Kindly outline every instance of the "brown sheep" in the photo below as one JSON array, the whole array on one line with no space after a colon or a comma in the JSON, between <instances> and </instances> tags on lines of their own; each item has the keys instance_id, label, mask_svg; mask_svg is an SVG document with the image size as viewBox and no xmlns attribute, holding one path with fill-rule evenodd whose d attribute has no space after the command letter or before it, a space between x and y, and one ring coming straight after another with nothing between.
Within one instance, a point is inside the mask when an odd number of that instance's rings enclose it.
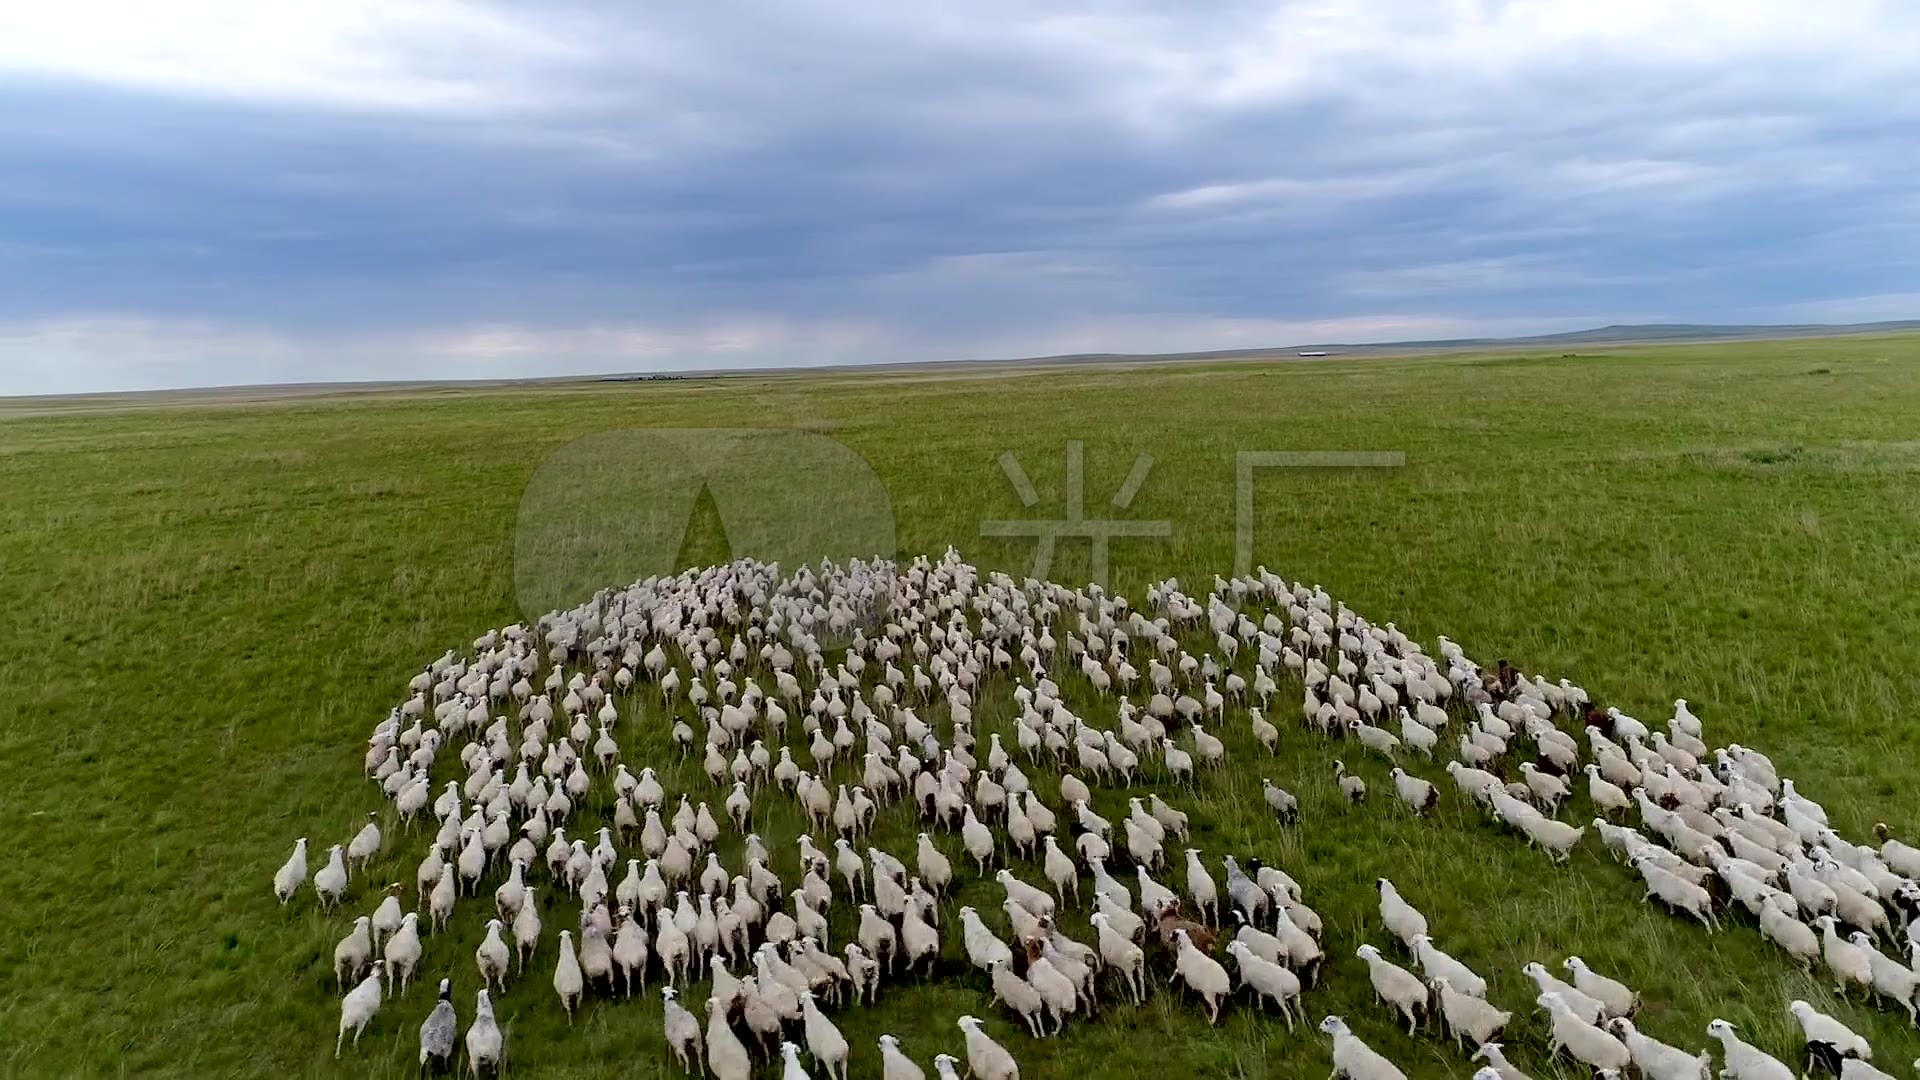
<instances>
[{"instance_id":1,"label":"brown sheep","mask_svg":"<svg viewBox=\"0 0 1920 1080\"><path fill-rule=\"evenodd\" d=\"M1191 943L1203 953L1212 954L1217 943L1215 933L1203 925L1184 918L1179 913L1179 904L1173 903L1161 906L1156 915L1156 928L1162 945L1170 951L1176 948L1175 931L1186 930Z\"/></svg>"}]
</instances>

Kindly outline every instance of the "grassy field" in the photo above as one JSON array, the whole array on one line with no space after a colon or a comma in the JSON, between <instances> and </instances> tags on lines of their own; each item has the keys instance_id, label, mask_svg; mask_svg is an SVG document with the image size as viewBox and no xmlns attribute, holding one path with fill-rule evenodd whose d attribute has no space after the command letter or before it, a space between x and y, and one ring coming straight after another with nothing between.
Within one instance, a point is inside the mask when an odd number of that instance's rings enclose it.
<instances>
[{"instance_id":1,"label":"grassy field","mask_svg":"<svg viewBox=\"0 0 1920 1080\"><path fill-rule=\"evenodd\" d=\"M338 1006L328 964L346 920L272 902L268 883L294 835L343 844L376 796L359 778L365 737L423 661L517 617L516 524L523 492L542 460L581 435L623 428L761 426L826 433L866 460L890 493L902 554L959 547L980 565L1024 573L1032 541L980 538L980 520L1045 516L1062 502L1062 445L1084 440L1090 516L1144 452L1156 462L1125 516L1173 521L1171 538L1116 541L1112 577L1129 596L1170 573L1196 589L1233 567L1236 451L1402 450L1404 469L1266 470L1256 475L1255 557L1427 642L1446 633L1479 659L1566 677L1649 721L1686 695L1718 741L1762 747L1857 839L1875 819L1920 829L1920 732L1909 713L1920 692L1920 336L1623 349L1577 357L1521 355L874 376L847 374L474 391L15 416L0 422L0 683L11 692L0 764L8 854L0 868L0 1070L17 1075L407 1074L430 990L390 1003L344 1063L330 1059ZM1745 918L1716 938L1641 904L1637 879L1589 844L1562 870L1454 806L1418 823L1383 798L1351 811L1337 804L1327 764L1336 751L1289 724L1278 761L1264 760L1239 725L1228 742L1239 763L1191 799L1199 848L1260 855L1292 871L1328 924L1331 984L1307 997L1312 1018L1336 1011L1417 1077L1470 1074L1448 1040L1397 1035L1351 950L1379 932L1369 883L1387 873L1427 912L1444 947L1494 979L1493 1000L1518 1012L1509 1054L1536 1075L1551 1075L1521 964L1576 953L1642 989L1645 1031L1695 1049L1716 1014L1783 1057L1798 1049L1785 1001L1806 996L1869 1034L1889 1070L1920 1056L1920 1037L1891 1014L1833 1000L1763 943ZM961 973L957 935L939 981L886 988L877 1007L840 1013L858 1077L879 1075L873 1037L892 1030L921 1062L961 1047L953 1016L981 1014L1033 1077L1324 1076L1327 1042L1236 1005L1214 1030L1188 999L1166 991L1042 1045L1017 1036L980 979ZM570 1031L550 988L551 941L540 965L499 1000L513 1070L539 1076L667 1075L657 1001L594 1002ZM450 940L428 939L425 977L451 970L466 1021L485 904L463 903ZM354 883L352 910L370 910L377 881L411 880L425 837L412 836ZM1303 796L1303 824L1283 834L1258 805L1263 773ZM628 761L664 757L665 725L622 727ZM1028 511L995 461L1011 450L1042 496ZM689 535L682 558L713 561L728 550L709 524ZM1064 542L1051 577L1085 580L1086 545ZM805 463L768 457L767 474L804 491ZM709 791L692 762L667 787ZM910 857L898 818L880 842ZM1357 765L1384 795L1384 764ZM773 819L769 839L792 836L791 818ZM1004 730L1005 711L983 713L984 730Z\"/></svg>"}]
</instances>

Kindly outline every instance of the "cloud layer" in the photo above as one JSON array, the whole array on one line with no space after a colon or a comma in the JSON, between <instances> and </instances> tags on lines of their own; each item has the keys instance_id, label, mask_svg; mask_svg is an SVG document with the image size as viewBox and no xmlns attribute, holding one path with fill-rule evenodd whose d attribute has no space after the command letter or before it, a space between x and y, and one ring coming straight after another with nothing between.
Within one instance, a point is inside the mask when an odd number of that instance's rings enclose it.
<instances>
[{"instance_id":1,"label":"cloud layer","mask_svg":"<svg viewBox=\"0 0 1920 1080\"><path fill-rule=\"evenodd\" d=\"M836 363L1098 350L1139 351L1557 329L1608 321L1880 318L1917 312L1920 195L1908 176L1920 126L1920 8L1870 0L1828 0L1813 19L1799 0L1328 0L1186 6L1142 0L1044 5L745 1L720 8L571 0L536 6L433 0L286 5L200 0L165 5L69 0L0 11L0 393L380 377L480 377L577 371Z\"/></svg>"}]
</instances>

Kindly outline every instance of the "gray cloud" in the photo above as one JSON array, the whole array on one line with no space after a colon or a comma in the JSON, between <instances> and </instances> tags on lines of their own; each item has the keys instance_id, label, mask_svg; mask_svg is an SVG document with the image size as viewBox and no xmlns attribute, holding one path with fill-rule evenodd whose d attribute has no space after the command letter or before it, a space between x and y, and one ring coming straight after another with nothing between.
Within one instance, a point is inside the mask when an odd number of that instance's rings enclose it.
<instances>
[{"instance_id":1,"label":"gray cloud","mask_svg":"<svg viewBox=\"0 0 1920 1080\"><path fill-rule=\"evenodd\" d=\"M941 6L752 2L634 12L592 0L540 6L346 3L290 12L208 0L103 28L95 0L79 0L0 28L0 393L274 379L845 362L1064 351L1231 347L1318 338L1546 330L1602 319L1742 319L1803 310L1883 318L1915 285L1915 194L1904 173L1920 120L1910 70L1920 11L1866 0L1830 0L1817 21L1786 0L1528 4L1370 0L1228 3L1200 19L1171 3Z\"/></svg>"}]
</instances>

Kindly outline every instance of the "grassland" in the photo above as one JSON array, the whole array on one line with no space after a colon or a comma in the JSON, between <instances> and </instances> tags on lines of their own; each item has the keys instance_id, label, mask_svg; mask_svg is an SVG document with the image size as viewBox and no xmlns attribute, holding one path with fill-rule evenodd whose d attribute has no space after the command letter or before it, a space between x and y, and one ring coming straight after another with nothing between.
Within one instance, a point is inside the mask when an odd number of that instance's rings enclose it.
<instances>
[{"instance_id":1,"label":"grassland","mask_svg":"<svg viewBox=\"0 0 1920 1080\"><path fill-rule=\"evenodd\" d=\"M1405 469L1263 471L1257 479L1256 559L1430 642L1444 632L1476 655L1568 677L1647 718L1685 694L1716 736L1763 747L1855 836L1875 820L1920 827L1920 740L1909 712L1920 688L1920 336L1619 349L1581 357L1518 355L890 376L827 375L397 395L17 417L0 423L0 685L9 689L0 813L0 1070L16 1075L351 1075L408 1073L425 993L383 1013L358 1053L337 1067L328 1054L338 1009L327 965L342 922L271 902L267 886L293 835L343 841L373 798L357 778L365 735L422 660L518 616L513 558L520 494L545 456L583 434L631 427L791 427L829 434L868 461L891 493L902 553L960 547L983 566L1024 569L1032 542L979 538L981 519L1028 517L995 460L1015 452L1050 507L1061 503L1061 445L1085 440L1090 506L1118 487L1138 452L1157 460L1128 514L1174 521L1171 539L1117 542L1113 577L1124 592L1169 573L1198 584L1232 568L1236 450L1404 450ZM1201 848L1258 853L1293 870L1328 923L1332 984L1309 998L1314 1017L1333 1010L1420 1077L1471 1072L1440 1038L1407 1039L1370 1003L1354 944L1377 934L1368 882L1386 872L1426 909L1451 952L1495 977L1494 999L1522 1011L1532 996L1518 966L1576 951L1643 989L1647 1031L1692 1047L1715 1014L1784 1055L1796 1044L1783 1004L1798 995L1831 1007L1873 1038L1888 1068L1920 1055L1920 1038L1890 1015L1831 1001L1744 925L1714 938L1641 905L1632 877L1589 847L1560 871L1454 808L1415 823L1383 801L1349 813L1335 802L1325 747L1292 730L1280 756L1209 781L1194 815ZM859 1075L878 1075L871 1038L892 1030L923 1060L960 1046L950 1018L969 1010L988 1017L1032 1077L1324 1075L1325 1041L1237 1007L1218 1029L1167 992L1044 1045L1018 1037L954 963L939 982L888 990L877 1007L841 1014ZM502 998L511 1064L524 1076L666 1075L656 1003L597 1004L569 1031L541 968ZM448 942L429 940L427 970L452 969L467 1010L482 912L466 905ZM1305 822L1282 835L1257 806L1263 773L1301 793ZM1528 1020L1508 1040L1517 1061L1545 1076L1542 1027ZM419 837L354 886L410 877ZM1084 578L1085 549L1066 546L1052 576ZM710 527L688 538L688 559L724 553ZM628 756L661 756L659 730L629 744Z\"/></svg>"}]
</instances>

